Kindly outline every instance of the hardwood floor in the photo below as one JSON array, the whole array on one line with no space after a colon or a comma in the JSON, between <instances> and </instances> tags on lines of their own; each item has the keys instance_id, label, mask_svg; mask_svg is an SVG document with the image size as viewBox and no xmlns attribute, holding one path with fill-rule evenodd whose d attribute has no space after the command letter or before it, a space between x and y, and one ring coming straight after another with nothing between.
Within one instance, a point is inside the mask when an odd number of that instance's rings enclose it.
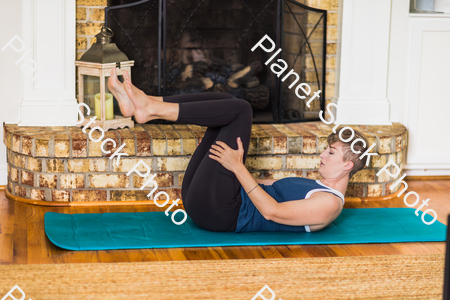
<instances>
[{"instance_id":1,"label":"hardwood floor","mask_svg":"<svg viewBox=\"0 0 450 300\"><path fill-rule=\"evenodd\" d=\"M163 210L144 205L85 207L44 207L20 203L6 198L3 192L0 192L0 264L42 264L65 263L111 262L157 261L180 260L214 260L237 259L252 259L306 257L389 255L436 254L445 254L445 242L368 244L275 246L228 247L153 249L115 250L105 251L70 251L59 248L50 242L44 233L44 213L48 211L66 213L141 212ZM447 225L447 216L450 212L450 180L440 180L418 181L408 181L408 191L414 191L419 194L421 201L429 198L428 207L437 212L439 221ZM394 201L385 201L358 203L346 203L345 208L386 207L406 207L403 202L404 192L402 196ZM411 197L408 202L413 202Z\"/></svg>"}]
</instances>

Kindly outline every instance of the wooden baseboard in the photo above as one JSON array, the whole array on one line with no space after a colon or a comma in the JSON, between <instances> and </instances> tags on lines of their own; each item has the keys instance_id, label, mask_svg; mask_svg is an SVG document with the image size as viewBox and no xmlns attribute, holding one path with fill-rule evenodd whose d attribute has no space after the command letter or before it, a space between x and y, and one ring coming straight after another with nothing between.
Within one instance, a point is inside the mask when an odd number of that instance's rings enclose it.
<instances>
[{"instance_id":1,"label":"wooden baseboard","mask_svg":"<svg viewBox=\"0 0 450 300\"><path fill-rule=\"evenodd\" d=\"M81 202L73 202L51 201L46 201L29 199L13 195L9 192L7 188L4 188L5 195L8 199L23 203L34 205L45 206L67 207L84 206L99 206L110 205L108 206L115 205L144 205L157 207L154 202L150 200L148 201L103 201ZM164 204L165 200L157 200L157 204ZM180 200L177 204L183 206L181 200Z\"/></svg>"},{"instance_id":2,"label":"wooden baseboard","mask_svg":"<svg viewBox=\"0 0 450 300\"><path fill-rule=\"evenodd\" d=\"M359 197L345 198L345 202L364 202L383 201L392 200L398 198L398 194L406 187L402 183L402 187L395 193L389 195L377 197ZM407 191L403 192L406 193Z\"/></svg>"},{"instance_id":3,"label":"wooden baseboard","mask_svg":"<svg viewBox=\"0 0 450 300\"><path fill-rule=\"evenodd\" d=\"M54 206L61 207L59 206L66 207L71 206L69 202L54 202L37 200L29 199L13 195L9 192L7 188L5 188L4 191L5 194L8 199L27 204L45 206Z\"/></svg>"},{"instance_id":4,"label":"wooden baseboard","mask_svg":"<svg viewBox=\"0 0 450 300\"><path fill-rule=\"evenodd\" d=\"M424 181L429 180L450 180L450 175L432 176L409 176L409 175L404 178L405 181L412 180L420 180Z\"/></svg>"},{"instance_id":5,"label":"wooden baseboard","mask_svg":"<svg viewBox=\"0 0 450 300\"><path fill-rule=\"evenodd\" d=\"M50 201L46 201L29 199L13 195L3 185L4 192L7 198L18 202L35 205L46 206L70 207L81 206L92 206L115 205L139 205L156 206L154 201L105 201L79 202L72 202ZM403 187L399 189L396 193L385 196L377 197L351 197L345 198L345 202L348 203L374 201L385 201L395 199L404 187L402 184ZM166 201L161 200L157 200L157 204L162 204ZM178 204L183 205L181 200L179 200Z\"/></svg>"}]
</instances>

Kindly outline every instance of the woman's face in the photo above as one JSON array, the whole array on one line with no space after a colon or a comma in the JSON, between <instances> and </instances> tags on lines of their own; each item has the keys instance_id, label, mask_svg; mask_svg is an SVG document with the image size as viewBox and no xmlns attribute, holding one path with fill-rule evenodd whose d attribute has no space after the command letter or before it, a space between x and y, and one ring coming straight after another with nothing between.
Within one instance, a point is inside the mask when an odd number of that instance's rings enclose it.
<instances>
[{"instance_id":1,"label":"woman's face","mask_svg":"<svg viewBox=\"0 0 450 300\"><path fill-rule=\"evenodd\" d=\"M319 168L319 172L323 178L338 178L342 177L345 173L350 171L353 166L353 162L349 161L345 162L343 161L344 155L342 147L344 145L340 142L336 142L331 145L328 145L326 149L320 154L321 162Z\"/></svg>"}]
</instances>

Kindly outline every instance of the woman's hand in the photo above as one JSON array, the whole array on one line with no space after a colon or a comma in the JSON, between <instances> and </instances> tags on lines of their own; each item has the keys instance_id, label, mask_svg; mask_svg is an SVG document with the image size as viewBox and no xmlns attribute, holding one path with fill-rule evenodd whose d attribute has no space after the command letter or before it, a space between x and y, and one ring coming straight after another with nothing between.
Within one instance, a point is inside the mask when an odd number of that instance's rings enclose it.
<instances>
[{"instance_id":1,"label":"woman's hand","mask_svg":"<svg viewBox=\"0 0 450 300\"><path fill-rule=\"evenodd\" d=\"M210 154L209 157L221 163L223 167L230 171L234 173L235 168L240 164L243 164L243 158L244 150L242 142L238 136L237 141L238 149L234 150L225 143L221 141L216 141L217 145L212 145L210 150L213 155Z\"/></svg>"}]
</instances>

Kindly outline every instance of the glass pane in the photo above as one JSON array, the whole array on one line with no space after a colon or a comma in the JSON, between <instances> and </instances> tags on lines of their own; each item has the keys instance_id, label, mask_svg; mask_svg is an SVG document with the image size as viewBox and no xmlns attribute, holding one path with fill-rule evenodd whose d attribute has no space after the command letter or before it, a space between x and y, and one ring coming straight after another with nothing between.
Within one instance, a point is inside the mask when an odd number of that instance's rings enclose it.
<instances>
[{"instance_id":1,"label":"glass pane","mask_svg":"<svg viewBox=\"0 0 450 300\"><path fill-rule=\"evenodd\" d=\"M87 118L88 119L95 116L95 95L100 92L100 78L96 76L87 75L83 75L84 91L84 103L89 106L90 110L90 114L88 116L87 112L88 113L87 109L84 109L84 113L85 119ZM101 119L99 118L97 117L97 119Z\"/></svg>"}]
</instances>

